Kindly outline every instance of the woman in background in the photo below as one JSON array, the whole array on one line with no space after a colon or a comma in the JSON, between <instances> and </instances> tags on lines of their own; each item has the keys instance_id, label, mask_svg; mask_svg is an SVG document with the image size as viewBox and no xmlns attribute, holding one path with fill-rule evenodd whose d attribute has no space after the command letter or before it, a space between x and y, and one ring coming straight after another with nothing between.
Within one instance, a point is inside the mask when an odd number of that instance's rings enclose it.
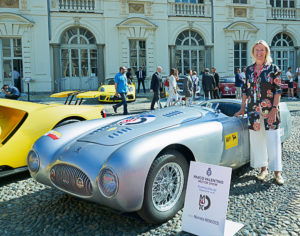
<instances>
[{"instance_id":1,"label":"woman in background","mask_svg":"<svg viewBox=\"0 0 300 236\"><path fill-rule=\"evenodd\" d=\"M176 100L177 92L177 84L176 79L178 76L178 71L174 68L173 67L170 71L169 80L169 97L167 102L167 106L169 106L173 105L173 101L175 97Z\"/></svg>"}]
</instances>

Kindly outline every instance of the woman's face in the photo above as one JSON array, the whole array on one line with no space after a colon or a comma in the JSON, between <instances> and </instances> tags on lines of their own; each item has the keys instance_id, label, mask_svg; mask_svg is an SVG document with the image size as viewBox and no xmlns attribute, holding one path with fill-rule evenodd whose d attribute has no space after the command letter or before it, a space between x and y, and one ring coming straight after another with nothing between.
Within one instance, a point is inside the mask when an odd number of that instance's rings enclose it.
<instances>
[{"instance_id":1,"label":"woman's face","mask_svg":"<svg viewBox=\"0 0 300 236\"><path fill-rule=\"evenodd\" d=\"M257 44L254 48L254 56L256 60L263 61L265 60L267 51L266 50L265 46L261 44Z\"/></svg>"}]
</instances>

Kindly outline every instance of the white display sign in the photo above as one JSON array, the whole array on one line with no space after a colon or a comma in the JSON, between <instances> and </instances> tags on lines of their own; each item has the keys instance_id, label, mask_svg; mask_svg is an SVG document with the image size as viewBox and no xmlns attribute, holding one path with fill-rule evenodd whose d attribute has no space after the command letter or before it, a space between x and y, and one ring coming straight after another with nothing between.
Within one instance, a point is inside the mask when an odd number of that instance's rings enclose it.
<instances>
[{"instance_id":1,"label":"white display sign","mask_svg":"<svg viewBox=\"0 0 300 236\"><path fill-rule=\"evenodd\" d=\"M182 220L182 230L197 235L214 236L233 235L244 226L230 221L226 221L226 216L232 169L231 168L196 162L191 162L190 167L186 193L185 202ZM226 224L226 230L224 229Z\"/></svg>"}]
</instances>

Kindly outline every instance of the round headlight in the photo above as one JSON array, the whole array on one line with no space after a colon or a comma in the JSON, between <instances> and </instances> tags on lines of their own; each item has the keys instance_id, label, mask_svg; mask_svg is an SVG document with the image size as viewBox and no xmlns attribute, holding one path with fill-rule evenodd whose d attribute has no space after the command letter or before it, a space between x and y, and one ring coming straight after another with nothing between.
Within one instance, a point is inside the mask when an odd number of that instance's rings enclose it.
<instances>
[{"instance_id":1,"label":"round headlight","mask_svg":"<svg viewBox=\"0 0 300 236\"><path fill-rule=\"evenodd\" d=\"M101 87L100 90L100 92L105 92L105 88L103 87Z\"/></svg>"},{"instance_id":2,"label":"round headlight","mask_svg":"<svg viewBox=\"0 0 300 236\"><path fill-rule=\"evenodd\" d=\"M118 178L114 171L112 169L108 168L103 168L100 172L98 176L97 183L100 191L105 197L110 198L114 196L117 193L118 189Z\"/></svg>"},{"instance_id":3,"label":"round headlight","mask_svg":"<svg viewBox=\"0 0 300 236\"><path fill-rule=\"evenodd\" d=\"M129 87L129 92L133 92L134 90L134 88L133 87Z\"/></svg>"},{"instance_id":4,"label":"round headlight","mask_svg":"<svg viewBox=\"0 0 300 236\"><path fill-rule=\"evenodd\" d=\"M229 87L227 86L223 89L227 92L229 91Z\"/></svg>"},{"instance_id":5,"label":"round headlight","mask_svg":"<svg viewBox=\"0 0 300 236\"><path fill-rule=\"evenodd\" d=\"M27 157L27 161L28 167L31 172L37 172L39 170L40 164L40 160L38 154L33 150L31 150L28 155Z\"/></svg>"}]
</instances>

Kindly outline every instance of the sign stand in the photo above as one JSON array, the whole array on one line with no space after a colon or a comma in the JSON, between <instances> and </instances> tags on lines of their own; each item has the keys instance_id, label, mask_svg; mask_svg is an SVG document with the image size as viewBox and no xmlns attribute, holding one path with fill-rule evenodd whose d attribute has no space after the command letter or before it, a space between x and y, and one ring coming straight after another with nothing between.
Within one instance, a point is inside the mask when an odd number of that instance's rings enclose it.
<instances>
[{"instance_id":1,"label":"sign stand","mask_svg":"<svg viewBox=\"0 0 300 236\"><path fill-rule=\"evenodd\" d=\"M243 226L242 224L226 220L226 217L231 176L231 168L196 162L191 162L190 167L186 193L185 202L182 220L182 230L196 235L215 236L231 236L238 232Z\"/></svg>"},{"instance_id":2,"label":"sign stand","mask_svg":"<svg viewBox=\"0 0 300 236\"><path fill-rule=\"evenodd\" d=\"M31 78L25 78L24 80L27 84L28 99L29 102L30 100L30 87L29 83L33 81L32 80Z\"/></svg>"}]
</instances>

